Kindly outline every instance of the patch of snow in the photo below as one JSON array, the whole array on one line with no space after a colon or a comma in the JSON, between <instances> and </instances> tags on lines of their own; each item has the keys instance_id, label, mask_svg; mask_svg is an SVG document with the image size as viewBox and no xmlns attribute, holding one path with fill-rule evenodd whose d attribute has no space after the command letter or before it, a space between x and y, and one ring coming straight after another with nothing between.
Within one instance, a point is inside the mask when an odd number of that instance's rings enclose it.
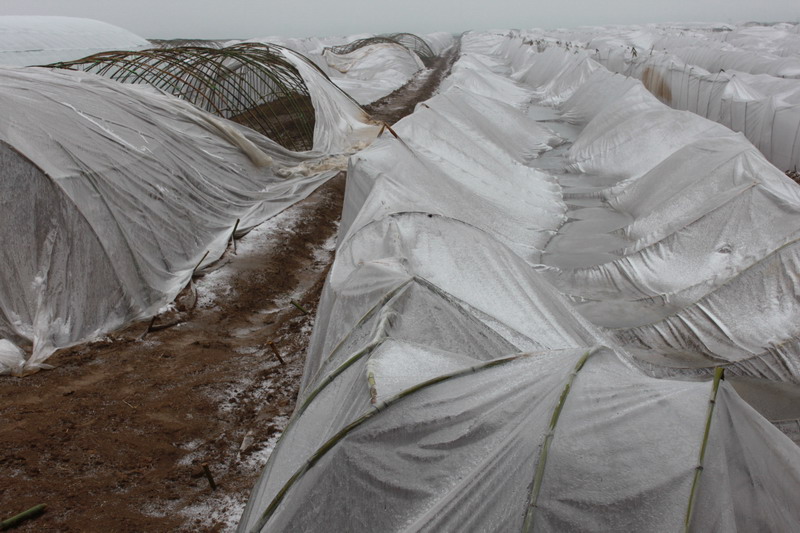
<instances>
[{"instance_id":1,"label":"patch of snow","mask_svg":"<svg viewBox=\"0 0 800 533\"><path fill-rule=\"evenodd\" d=\"M241 396L248 388L251 382L248 378L239 383L226 388L218 394L214 395L214 399L218 401L218 407L221 412L228 413L238 408L237 403L232 400Z\"/></svg>"},{"instance_id":2,"label":"patch of snow","mask_svg":"<svg viewBox=\"0 0 800 533\"><path fill-rule=\"evenodd\" d=\"M137 338L135 342L140 343L143 347L148 348L153 348L162 344L159 340L144 338L146 339Z\"/></svg>"},{"instance_id":3,"label":"patch of snow","mask_svg":"<svg viewBox=\"0 0 800 533\"><path fill-rule=\"evenodd\" d=\"M205 442L201 439L196 439L185 443L176 445L176 447L189 451L189 453L177 461L177 464L183 466L189 466L193 464L196 459L200 459L203 455L203 453L197 449Z\"/></svg>"},{"instance_id":4,"label":"patch of snow","mask_svg":"<svg viewBox=\"0 0 800 533\"><path fill-rule=\"evenodd\" d=\"M234 348L234 352L244 355L250 355L261 354L265 352L265 349L255 346L249 346L245 347L240 347Z\"/></svg>"},{"instance_id":5,"label":"patch of snow","mask_svg":"<svg viewBox=\"0 0 800 533\"><path fill-rule=\"evenodd\" d=\"M166 305L162 307L157 311L156 315L160 315L177 310L176 309L174 302L171 302Z\"/></svg>"},{"instance_id":6,"label":"patch of snow","mask_svg":"<svg viewBox=\"0 0 800 533\"><path fill-rule=\"evenodd\" d=\"M20 468L16 467L12 467L7 473L8 478L24 477L28 477L24 475L24 470Z\"/></svg>"},{"instance_id":7,"label":"patch of snow","mask_svg":"<svg viewBox=\"0 0 800 533\"><path fill-rule=\"evenodd\" d=\"M150 502L144 505L141 509L142 514L149 517L158 518L163 518L174 512L175 503L167 503L163 502Z\"/></svg>"},{"instance_id":8,"label":"patch of snow","mask_svg":"<svg viewBox=\"0 0 800 533\"><path fill-rule=\"evenodd\" d=\"M231 336L236 337L246 337L257 331L263 327L259 325L257 326L253 326L237 328L230 332Z\"/></svg>"},{"instance_id":9,"label":"patch of snow","mask_svg":"<svg viewBox=\"0 0 800 533\"><path fill-rule=\"evenodd\" d=\"M180 444L177 446L188 451L193 451L197 449L204 441L201 439L195 439L184 444Z\"/></svg>"},{"instance_id":10,"label":"patch of snow","mask_svg":"<svg viewBox=\"0 0 800 533\"><path fill-rule=\"evenodd\" d=\"M245 258L262 252L272 245L275 233L278 229L291 231L301 220L296 210L289 208L254 228L244 236L236 241L236 259ZM197 293L197 307L201 309L212 309L218 297L230 295L233 291L231 283L237 272L235 267L231 269L230 265L226 265L208 273L195 282Z\"/></svg>"},{"instance_id":11,"label":"patch of snow","mask_svg":"<svg viewBox=\"0 0 800 533\"><path fill-rule=\"evenodd\" d=\"M197 451L189 453L177 461L177 464L181 466L190 466L194 464L195 460L201 459L203 455L200 451Z\"/></svg>"},{"instance_id":12,"label":"patch of snow","mask_svg":"<svg viewBox=\"0 0 800 533\"><path fill-rule=\"evenodd\" d=\"M206 530L215 525L220 525L223 531L234 531L237 525L246 504L246 495L239 495L212 494L205 501L194 504L180 511L179 514L187 518L191 526L197 530Z\"/></svg>"},{"instance_id":13,"label":"patch of snow","mask_svg":"<svg viewBox=\"0 0 800 533\"><path fill-rule=\"evenodd\" d=\"M247 470L257 472L264 468L276 445L283 433L288 422L289 418L285 416L279 416L273 419L272 423L280 429L267 440L256 447L251 448L251 452L245 458L241 460L242 467Z\"/></svg>"}]
</instances>

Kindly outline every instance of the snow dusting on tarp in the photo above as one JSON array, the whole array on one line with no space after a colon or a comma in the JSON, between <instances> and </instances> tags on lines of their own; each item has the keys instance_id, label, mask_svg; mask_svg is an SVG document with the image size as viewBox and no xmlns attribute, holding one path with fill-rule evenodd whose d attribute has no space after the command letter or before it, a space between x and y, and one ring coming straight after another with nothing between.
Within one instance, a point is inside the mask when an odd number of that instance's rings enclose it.
<instances>
[{"instance_id":1,"label":"snow dusting on tarp","mask_svg":"<svg viewBox=\"0 0 800 533\"><path fill-rule=\"evenodd\" d=\"M330 158L330 151L342 151L377 134L377 126L365 123L363 112L335 88L340 97L325 98L323 86L314 89L325 106L319 110L322 144L329 152L291 152L249 129L201 111L180 100L143 87L119 84L93 75L61 71L4 68L0 72L0 158L2 198L4 213L2 260L4 267L0 282L0 337L32 351L25 359L13 350L2 349L2 371L20 373L36 370L54 350L102 334L135 319L150 316L174 298L198 267L211 263L222 255L236 226L240 234L298 201L341 169L341 158Z\"/></svg>"},{"instance_id":2,"label":"snow dusting on tarp","mask_svg":"<svg viewBox=\"0 0 800 533\"><path fill-rule=\"evenodd\" d=\"M532 47L521 44L523 40L536 43L536 48L544 51L540 58L526 64L539 79L527 79L546 92L543 79L553 83L553 68L577 69L586 56L613 71L638 78L659 100L676 109L687 110L741 132L780 170L792 170L800 166L800 41L796 33L798 26L779 24L771 27L755 27L725 28L697 25L682 26L658 25L586 28L577 30L531 30L509 40L517 49L514 54L529 55L518 50ZM548 91L552 98L561 98L563 91Z\"/></svg>"},{"instance_id":3,"label":"snow dusting on tarp","mask_svg":"<svg viewBox=\"0 0 800 533\"><path fill-rule=\"evenodd\" d=\"M561 179L571 219L548 243L543 262L549 265L548 276L575 301L577 308L596 324L605 327L655 375L707 373L721 362L730 364L730 371L761 379L800 383L800 330L795 319L800 311L796 296L797 228L800 221L800 190L741 135L695 114L668 108L638 82L598 70L577 87L562 107L565 119L585 124L560 163L562 171L570 172L569 180ZM558 57L567 66L581 63L580 56L559 48L548 48L544 53L527 56L534 72L539 61L560 76L572 78L572 68L552 68ZM539 97L550 102L550 88L559 85L558 79L541 81Z\"/></svg>"},{"instance_id":4,"label":"snow dusting on tarp","mask_svg":"<svg viewBox=\"0 0 800 533\"><path fill-rule=\"evenodd\" d=\"M619 272L620 287L610 286L601 301L627 298L622 282L652 284L644 269L660 260L682 262L692 247L730 259L693 273L711 294L748 261L757 262L786 234L769 237L773 216L795 220L796 189L742 137L693 115L685 136L676 125L685 114L665 108L638 83L621 82L608 73L614 93L635 103L629 115L602 91L601 67L584 56L559 67L554 52L543 58L552 77L537 79L536 48L502 34L469 34L464 39L465 64L452 71L478 73L490 80L506 71L508 83L481 84L457 74L444 90L393 127L399 138L386 136L352 158L336 259L322 295L296 411L252 493L239 526L239 532L338 530L403 531L626 531L793 530L800 521L794 495L800 488L800 448L737 395L736 383L690 373L692 380L666 379L643 370L642 354L630 355L620 342L631 344L617 330L592 324L593 316L559 291L583 287L568 277L579 269L557 263L552 243L574 236L561 259L607 265L625 248L626 226L646 243L705 219L747 194L743 208L722 215L688 251L666 251L635 269L623 261L601 283ZM753 289L741 302L726 300L728 308L770 301L758 288L792 281L787 265L777 265L741 286ZM710 177L685 172L656 177L662 162L681 153L683 164L708 165ZM531 100L572 104L570 120L554 121L554 114L521 99L525 83ZM796 327L769 315L771 330L747 339L752 343L771 343ZM700 249L733 222L747 238L723 242L714 251ZM680 368L682 361L660 345L642 349ZM736 159L729 171L714 175L716 165L702 159L717 149L720 163ZM783 316L797 317L795 290L787 287ZM724 321L712 333L720 342L729 337ZM712 320L698 315L684 320L688 328ZM752 212L769 208L779 212L754 219ZM596 83L597 97L581 92L588 83ZM685 351L702 358L698 345L687 345ZM776 377L751 371L750 376L767 381ZM641 126L635 114L652 111ZM637 185L647 189L648 197L634 195ZM635 135L614 126L628 122ZM763 184L751 183L760 173L767 173ZM739 364L731 373L748 373Z\"/></svg>"},{"instance_id":5,"label":"snow dusting on tarp","mask_svg":"<svg viewBox=\"0 0 800 533\"><path fill-rule=\"evenodd\" d=\"M386 96L406 83L415 73L424 68L422 61L415 53L400 45L388 43L380 43L361 47L347 54L340 55L326 49L323 56L330 68L329 74L334 82L361 104L367 104Z\"/></svg>"},{"instance_id":6,"label":"snow dusting on tarp","mask_svg":"<svg viewBox=\"0 0 800 533\"><path fill-rule=\"evenodd\" d=\"M361 105L372 103L388 95L405 84L425 66L419 56L407 47L387 42L378 42L360 47L346 54L336 54L328 48L344 45L377 36L372 34L359 34L347 36L319 38L315 37L303 38L263 37L243 42L260 42L276 44L288 48L305 56L315 64L339 87ZM424 41L434 53L439 54L453 45L454 39L451 34L440 32L424 36Z\"/></svg>"}]
</instances>

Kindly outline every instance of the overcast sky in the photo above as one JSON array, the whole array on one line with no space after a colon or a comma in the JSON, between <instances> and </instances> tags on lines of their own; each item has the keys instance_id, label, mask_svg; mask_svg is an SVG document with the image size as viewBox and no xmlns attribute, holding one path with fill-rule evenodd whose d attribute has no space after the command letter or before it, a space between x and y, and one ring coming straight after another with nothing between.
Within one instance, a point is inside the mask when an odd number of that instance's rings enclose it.
<instances>
[{"instance_id":1,"label":"overcast sky","mask_svg":"<svg viewBox=\"0 0 800 533\"><path fill-rule=\"evenodd\" d=\"M273 35L290 36L316 36L403 31L422 33L437 31L459 32L470 29L509 28L552 28L599 24L624 24L675 21L708 21L731 22L754 21L800 21L800 0L610 0L283 0L0 0L0 15L57 15L93 18L120 26L146 38L243 38Z\"/></svg>"}]
</instances>

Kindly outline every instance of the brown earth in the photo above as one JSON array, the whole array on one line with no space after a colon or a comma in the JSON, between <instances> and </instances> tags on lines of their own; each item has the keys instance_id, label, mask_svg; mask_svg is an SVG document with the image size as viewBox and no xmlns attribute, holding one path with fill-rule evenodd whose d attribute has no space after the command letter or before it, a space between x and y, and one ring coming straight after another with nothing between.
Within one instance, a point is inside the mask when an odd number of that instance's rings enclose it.
<instances>
[{"instance_id":1,"label":"brown earth","mask_svg":"<svg viewBox=\"0 0 800 533\"><path fill-rule=\"evenodd\" d=\"M430 67L420 72L404 85L388 95L364 107L373 119L387 123L391 125L413 112L417 103L428 99L432 96L442 81L450 72L452 66L460 55L460 38L456 44L431 62Z\"/></svg>"}]
</instances>

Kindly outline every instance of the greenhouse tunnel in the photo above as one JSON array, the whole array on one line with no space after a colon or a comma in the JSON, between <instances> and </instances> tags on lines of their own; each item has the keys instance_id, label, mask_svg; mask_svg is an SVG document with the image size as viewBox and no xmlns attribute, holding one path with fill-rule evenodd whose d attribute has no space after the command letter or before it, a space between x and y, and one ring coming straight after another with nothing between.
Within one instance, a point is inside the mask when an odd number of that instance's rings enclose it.
<instances>
[{"instance_id":1,"label":"greenhouse tunnel","mask_svg":"<svg viewBox=\"0 0 800 533\"><path fill-rule=\"evenodd\" d=\"M179 97L207 111L251 128L293 151L304 151L312 149L315 123L315 112L307 85L295 66L284 56L281 47L257 43L243 43L223 48L193 47L158 48L133 52L119 51L105 52L74 61L55 63L48 67L78 70L94 73L123 83L146 84Z\"/></svg>"},{"instance_id":2,"label":"greenhouse tunnel","mask_svg":"<svg viewBox=\"0 0 800 533\"><path fill-rule=\"evenodd\" d=\"M427 67L436 55L425 40L416 35L408 33L393 33L355 40L347 44L325 48L325 50L338 55L343 55L348 54L363 47L381 43L390 44L396 44L402 46L417 55Z\"/></svg>"}]
</instances>

